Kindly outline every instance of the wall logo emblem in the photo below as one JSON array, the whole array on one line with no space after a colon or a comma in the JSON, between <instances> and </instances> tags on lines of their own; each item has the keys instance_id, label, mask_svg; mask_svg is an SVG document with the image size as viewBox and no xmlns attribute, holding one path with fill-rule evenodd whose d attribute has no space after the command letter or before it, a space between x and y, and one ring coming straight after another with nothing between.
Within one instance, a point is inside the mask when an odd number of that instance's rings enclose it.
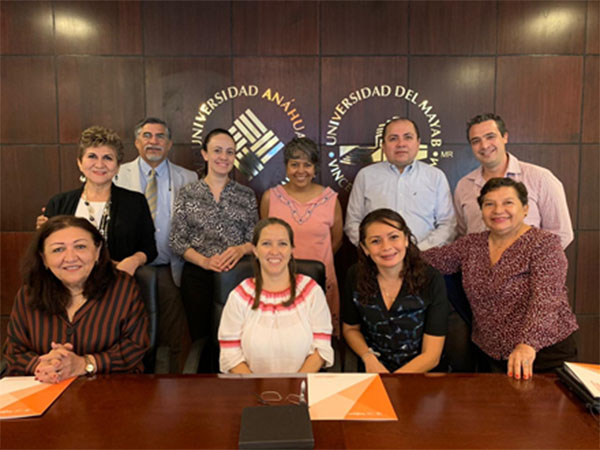
<instances>
[{"instance_id":1,"label":"wall logo emblem","mask_svg":"<svg viewBox=\"0 0 600 450\"><path fill-rule=\"evenodd\" d=\"M262 172L266 165L284 146L280 137L261 120L256 112L259 108L258 102L255 109L247 108L244 112L234 119L228 130L232 135L236 144L236 156L235 167L250 181L256 177ZM286 119L294 133L298 137L304 137L305 123L294 105L295 98L289 99L270 88L261 91L257 85L247 85L245 86L230 86L217 92L199 105L197 114L193 123L192 143L202 146L206 122L212 113L220 106L230 100L243 97L253 97L276 106L281 109L282 117Z\"/></svg>"},{"instance_id":2,"label":"wall logo emblem","mask_svg":"<svg viewBox=\"0 0 600 450\"><path fill-rule=\"evenodd\" d=\"M349 145L338 145L338 131L343 128L343 117L353 107L366 100L389 99L406 101L415 106L418 112L424 115L428 124L429 136L421 129L421 145L416 159L436 166L441 159L454 157L452 151L443 151L442 126L433 106L427 99L419 100L420 93L402 86L379 85L379 86L366 86L351 92L336 105L327 125L325 140L325 145L330 148L327 154L329 170L334 182L340 187L349 192L353 184L344 173L351 168L355 170L371 163L385 161L385 156L382 150L382 134L384 126L390 121L400 117L396 116L384 119L376 128L373 146Z\"/></svg>"}]
</instances>

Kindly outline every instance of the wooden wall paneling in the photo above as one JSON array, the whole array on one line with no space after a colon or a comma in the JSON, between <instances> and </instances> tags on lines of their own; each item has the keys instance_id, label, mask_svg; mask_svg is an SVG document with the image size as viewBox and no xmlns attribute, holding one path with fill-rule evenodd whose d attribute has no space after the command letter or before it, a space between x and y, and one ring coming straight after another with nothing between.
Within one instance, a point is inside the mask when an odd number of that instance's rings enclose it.
<instances>
[{"instance_id":1,"label":"wooden wall paneling","mask_svg":"<svg viewBox=\"0 0 600 450\"><path fill-rule=\"evenodd\" d=\"M585 75L583 99L583 123L582 142L600 142L600 57L596 56L589 56L585 58Z\"/></svg>"},{"instance_id":2,"label":"wooden wall paneling","mask_svg":"<svg viewBox=\"0 0 600 450\"><path fill-rule=\"evenodd\" d=\"M313 55L318 53L319 46L318 5L316 1L247 1L239 2L235 1L233 5L233 55Z\"/></svg>"},{"instance_id":3,"label":"wooden wall paneling","mask_svg":"<svg viewBox=\"0 0 600 450\"><path fill-rule=\"evenodd\" d=\"M576 312L579 314L598 314L600 311L600 298L598 276L600 272L600 231L596 230L592 231L585 231L579 230L578 235L577 268L576 285Z\"/></svg>"},{"instance_id":4,"label":"wooden wall paneling","mask_svg":"<svg viewBox=\"0 0 600 450\"><path fill-rule=\"evenodd\" d=\"M58 54L131 55L141 54L142 50L141 15L141 1L128 1L54 1L56 48Z\"/></svg>"},{"instance_id":5,"label":"wooden wall paneling","mask_svg":"<svg viewBox=\"0 0 600 450\"><path fill-rule=\"evenodd\" d=\"M448 180L452 193L454 191L459 180L468 173L481 166L474 155L469 144L452 144L446 145L445 143L440 151L443 151L446 157L440 157L436 164L445 174Z\"/></svg>"},{"instance_id":6,"label":"wooden wall paneling","mask_svg":"<svg viewBox=\"0 0 600 450\"><path fill-rule=\"evenodd\" d=\"M263 156L288 142L299 133L318 142L319 136L318 122L319 100L319 66L317 57L257 58L234 58L234 86L256 86L256 96L239 96L233 100L233 123L240 135L250 140L258 138L256 146L263 140L269 141L267 137L271 131L279 139L278 143L271 143L270 151L263 147L256 147L256 151L260 152L259 148L264 148ZM252 178L248 177L249 184L260 197L265 190L281 182L285 177L282 148L266 162L262 156L248 156L248 164L264 163L264 168ZM254 125L258 132L252 134L249 126L245 126L245 120ZM252 151L249 145L247 150Z\"/></svg>"},{"instance_id":7,"label":"wooden wall paneling","mask_svg":"<svg viewBox=\"0 0 600 450\"><path fill-rule=\"evenodd\" d=\"M584 1L499 1L498 6L498 52L502 54L528 53L545 54L563 54L582 53L584 48L586 5Z\"/></svg>"},{"instance_id":8,"label":"wooden wall paneling","mask_svg":"<svg viewBox=\"0 0 600 450\"><path fill-rule=\"evenodd\" d=\"M578 189L579 185L578 181L579 165L579 147L576 145L510 145L510 136L511 124L507 122L507 127L509 131L509 142L508 151L513 153L519 160L541 166L551 171L562 183L564 187L570 212L571 218L574 228L576 228L578 213Z\"/></svg>"},{"instance_id":9,"label":"wooden wall paneling","mask_svg":"<svg viewBox=\"0 0 600 450\"><path fill-rule=\"evenodd\" d=\"M409 117L416 121L422 133L428 128L429 119L418 105L425 100L435 108L430 113L436 113L441 123L442 132L439 136L446 143L461 144L466 142L465 125L470 118L478 114L489 111L493 111L494 91L495 61L492 57L412 57L410 61L409 83L411 88L419 92L419 97L416 101L417 105L411 104L409 110ZM422 140L428 138L422 136Z\"/></svg>"},{"instance_id":10,"label":"wooden wall paneling","mask_svg":"<svg viewBox=\"0 0 600 450\"><path fill-rule=\"evenodd\" d=\"M435 54L439 55L462 54L476 55L481 54L493 54L496 50L496 2L482 1L411 1L410 6L410 54Z\"/></svg>"},{"instance_id":11,"label":"wooden wall paneling","mask_svg":"<svg viewBox=\"0 0 600 450\"><path fill-rule=\"evenodd\" d=\"M320 2L321 55L383 55L387 54L400 55L406 54L408 49L408 2L400 1L374 1L366 2L346 1Z\"/></svg>"},{"instance_id":12,"label":"wooden wall paneling","mask_svg":"<svg viewBox=\"0 0 600 450\"><path fill-rule=\"evenodd\" d=\"M579 141L580 133L581 102L583 57L571 56L546 56L540 57L532 56L498 57L496 96L496 110L506 122L511 142L532 143L536 142L551 143L558 142L562 143Z\"/></svg>"},{"instance_id":13,"label":"wooden wall paneling","mask_svg":"<svg viewBox=\"0 0 600 450\"><path fill-rule=\"evenodd\" d=\"M0 284L0 311L2 315L9 315L11 311L15 296L22 283L22 279L20 270L21 264L21 259L25 253L34 233L30 232L0 232L0 278L2 281Z\"/></svg>"},{"instance_id":14,"label":"wooden wall paneling","mask_svg":"<svg viewBox=\"0 0 600 450\"><path fill-rule=\"evenodd\" d=\"M597 315L578 315L577 319L580 329L576 335L578 344L578 360L582 362L593 363L597 364L600 363L600 317Z\"/></svg>"},{"instance_id":15,"label":"wooden wall paneling","mask_svg":"<svg viewBox=\"0 0 600 450\"><path fill-rule=\"evenodd\" d=\"M0 59L1 86L0 105L0 141L5 144L37 143L55 143L57 138L56 127L56 100L54 62L52 57L19 57L5 56Z\"/></svg>"},{"instance_id":16,"label":"wooden wall paneling","mask_svg":"<svg viewBox=\"0 0 600 450\"><path fill-rule=\"evenodd\" d=\"M587 24L586 47L586 53L596 54L600 53L600 4L598 0L588 0L587 5Z\"/></svg>"},{"instance_id":17,"label":"wooden wall paneling","mask_svg":"<svg viewBox=\"0 0 600 450\"><path fill-rule=\"evenodd\" d=\"M146 58L146 66L145 75L147 115L160 117L167 121L171 129L174 143L189 144L192 140L193 123L199 108L202 103L212 98L215 94L231 85L232 62L231 58L201 57L193 58ZM219 127L231 122L231 102L224 102L215 108L210 109L206 125L209 132L212 122L212 128Z\"/></svg>"},{"instance_id":18,"label":"wooden wall paneling","mask_svg":"<svg viewBox=\"0 0 600 450\"><path fill-rule=\"evenodd\" d=\"M54 195L60 192L64 192L76 189L81 187L82 183L79 178L81 174L77 164L77 159L79 151L77 145L61 145L59 150L60 152L60 174L61 172L60 186L59 191L48 193L48 200Z\"/></svg>"},{"instance_id":19,"label":"wooden wall paneling","mask_svg":"<svg viewBox=\"0 0 600 450\"><path fill-rule=\"evenodd\" d=\"M58 83L60 126L60 143L76 143L82 130L92 125L101 125L112 129L118 133L124 141L132 142L131 129L144 115L144 98L143 63L141 58L63 56L58 58Z\"/></svg>"},{"instance_id":20,"label":"wooden wall paneling","mask_svg":"<svg viewBox=\"0 0 600 450\"><path fill-rule=\"evenodd\" d=\"M215 1L190 2L186 1L168 2L144 2L143 6L144 54L149 55L166 55L170 56L181 55L229 55L231 51L231 2Z\"/></svg>"},{"instance_id":21,"label":"wooden wall paneling","mask_svg":"<svg viewBox=\"0 0 600 450\"><path fill-rule=\"evenodd\" d=\"M600 227L599 210L598 206L600 203L600 184L599 180L600 166L600 145L583 145L581 151L581 166L579 184L579 212L578 229L582 230L599 229Z\"/></svg>"},{"instance_id":22,"label":"wooden wall paneling","mask_svg":"<svg viewBox=\"0 0 600 450\"><path fill-rule=\"evenodd\" d=\"M2 146L0 150L0 164L2 168L2 174L0 183L1 191L1 231L32 231L35 227L35 218L40 214L41 208L46 202L48 193L57 193L59 188L59 163L57 146Z\"/></svg>"},{"instance_id":23,"label":"wooden wall paneling","mask_svg":"<svg viewBox=\"0 0 600 450\"><path fill-rule=\"evenodd\" d=\"M394 115L404 116L408 115L408 100L395 97L396 86L400 85L407 89L413 89L408 84L408 61L406 57L325 57L321 58L321 142L327 144L328 123L333 119L340 124L337 133L337 144L374 144L374 138L377 126ZM376 86L381 93L381 85L389 86L391 90L389 97L375 96L373 91ZM344 98L350 102L350 108L341 103ZM399 93L403 92L400 88Z\"/></svg>"},{"instance_id":24,"label":"wooden wall paneling","mask_svg":"<svg viewBox=\"0 0 600 450\"><path fill-rule=\"evenodd\" d=\"M31 1L27 2L19 1L1 1L0 6L0 53L5 54L54 54L54 49L52 4L48 1Z\"/></svg>"},{"instance_id":25,"label":"wooden wall paneling","mask_svg":"<svg viewBox=\"0 0 600 450\"><path fill-rule=\"evenodd\" d=\"M203 173L204 163L201 154L199 146L193 146L190 144L175 144L171 149L169 155L169 160L176 164L184 167L190 170L197 171L199 178Z\"/></svg>"}]
</instances>

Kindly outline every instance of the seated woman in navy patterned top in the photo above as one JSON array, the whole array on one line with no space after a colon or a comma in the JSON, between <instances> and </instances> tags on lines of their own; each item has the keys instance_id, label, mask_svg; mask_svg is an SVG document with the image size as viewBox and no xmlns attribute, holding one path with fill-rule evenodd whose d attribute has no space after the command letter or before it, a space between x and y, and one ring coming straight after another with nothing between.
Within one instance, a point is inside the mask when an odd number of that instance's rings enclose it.
<instances>
[{"instance_id":1,"label":"seated woman in navy patterned top","mask_svg":"<svg viewBox=\"0 0 600 450\"><path fill-rule=\"evenodd\" d=\"M214 272L220 272L232 269L243 256L252 252L251 240L254 227L258 220L258 208L255 194L251 189L236 182L230 177L235 161L235 142L230 133L223 129L215 129L207 134L201 154L206 162L207 172L205 177L182 188L179 192L175 201L170 236L170 244L174 253L182 256L186 262L182 271L181 293L188 321L190 333L193 340L209 336L212 302L212 282Z\"/></svg>"},{"instance_id":2,"label":"seated woman in navy patterned top","mask_svg":"<svg viewBox=\"0 0 600 450\"><path fill-rule=\"evenodd\" d=\"M561 366L565 360L575 360L577 353L574 333L578 326L568 301L566 288L567 260L557 235L525 224L523 220L528 212L528 193L524 184L508 178L491 178L482 188L478 200L484 222L490 231L466 235L450 245L425 251L422 256L436 268L446 274L462 271L463 286L473 313L472 340L481 351L479 355L479 371L505 372L511 377L529 379L534 372L549 371Z\"/></svg>"},{"instance_id":3,"label":"seated woman in navy patterned top","mask_svg":"<svg viewBox=\"0 0 600 450\"><path fill-rule=\"evenodd\" d=\"M359 231L358 264L350 269L345 284L342 314L344 337L351 348L362 360L367 372L425 373L438 365L443 348L447 329L448 305L444 281L439 272L425 264L415 243L414 238L402 217L391 209L378 209L365 216L360 225Z\"/></svg>"}]
</instances>

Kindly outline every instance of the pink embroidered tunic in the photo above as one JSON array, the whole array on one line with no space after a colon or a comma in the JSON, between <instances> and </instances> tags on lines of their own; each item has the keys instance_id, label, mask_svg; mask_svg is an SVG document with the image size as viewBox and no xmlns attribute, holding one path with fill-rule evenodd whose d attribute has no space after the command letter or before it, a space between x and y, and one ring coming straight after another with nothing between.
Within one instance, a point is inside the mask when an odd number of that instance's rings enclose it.
<instances>
[{"instance_id":1,"label":"pink embroidered tunic","mask_svg":"<svg viewBox=\"0 0 600 450\"><path fill-rule=\"evenodd\" d=\"M253 373L290 373L299 371L307 357L316 350L325 361L325 367L329 367L333 364L334 354L331 344L331 318L322 288L311 278L298 273L295 303L288 306L282 306L289 299L290 289L279 292L262 291L258 309L252 309L255 296L255 286L253 277L246 279L231 292L223 311L218 333L220 349L220 370L225 373L244 361Z\"/></svg>"},{"instance_id":2,"label":"pink embroidered tunic","mask_svg":"<svg viewBox=\"0 0 600 450\"><path fill-rule=\"evenodd\" d=\"M331 239L331 227L333 226L337 193L328 187L318 196L306 203L301 203L291 197L281 185L270 189L269 216L281 218L290 224L294 232L294 239L295 243L294 256L300 259L309 259L321 261L325 265L326 271L326 291L327 301L331 313L335 335L339 337L339 295L338 284L335 271Z\"/></svg>"},{"instance_id":3,"label":"pink embroidered tunic","mask_svg":"<svg viewBox=\"0 0 600 450\"><path fill-rule=\"evenodd\" d=\"M567 260L557 235L532 227L509 247L495 264L491 266L488 242L489 232L470 234L444 247L433 248L423 253L424 259L445 275L462 270L463 286L473 312L472 341L494 359L507 359L517 344L524 343L533 347L536 351L564 340L578 328L575 317L568 302L566 287Z\"/></svg>"}]
</instances>

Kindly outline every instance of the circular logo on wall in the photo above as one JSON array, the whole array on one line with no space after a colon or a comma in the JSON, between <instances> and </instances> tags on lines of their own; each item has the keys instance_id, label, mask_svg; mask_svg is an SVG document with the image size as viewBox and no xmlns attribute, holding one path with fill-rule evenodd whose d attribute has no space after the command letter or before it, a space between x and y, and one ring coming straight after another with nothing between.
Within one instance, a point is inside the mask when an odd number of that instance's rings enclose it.
<instances>
[{"instance_id":1,"label":"circular logo on wall","mask_svg":"<svg viewBox=\"0 0 600 450\"><path fill-rule=\"evenodd\" d=\"M331 115L326 127L325 144L328 149L327 154L329 171L334 183L343 189L349 192L352 186L351 180L360 168L371 163L385 161L386 157L382 150L382 134L384 125L400 116L393 116L388 118L382 117L376 128L372 145L361 145L357 144L343 145L338 145L338 136L343 127L344 117L352 108L359 107L363 101L395 101L408 102L411 107L416 109L418 113L423 115L428 125L429 137L421 129L421 142L419 151L416 159L437 167L439 159L452 158L454 153L449 150L443 150L442 126L434 107L427 99L423 99L418 91L413 90L402 85L384 85L365 86L350 92L336 104Z\"/></svg>"},{"instance_id":2,"label":"circular logo on wall","mask_svg":"<svg viewBox=\"0 0 600 450\"><path fill-rule=\"evenodd\" d=\"M261 174L271 159L275 157L284 146L284 142L270 126L261 119L261 113L267 108L276 108L281 114L281 121L288 124L294 135L298 137L304 137L305 123L295 104L295 98L287 96L271 88L261 89L256 85L229 86L214 93L211 97L200 103L198 110L193 122L192 143L202 146L207 122L215 110L230 100L246 98L254 98L258 101L251 108L247 108L233 120L228 130L233 136L236 146L236 155L235 166L246 178L250 182Z\"/></svg>"}]
</instances>

